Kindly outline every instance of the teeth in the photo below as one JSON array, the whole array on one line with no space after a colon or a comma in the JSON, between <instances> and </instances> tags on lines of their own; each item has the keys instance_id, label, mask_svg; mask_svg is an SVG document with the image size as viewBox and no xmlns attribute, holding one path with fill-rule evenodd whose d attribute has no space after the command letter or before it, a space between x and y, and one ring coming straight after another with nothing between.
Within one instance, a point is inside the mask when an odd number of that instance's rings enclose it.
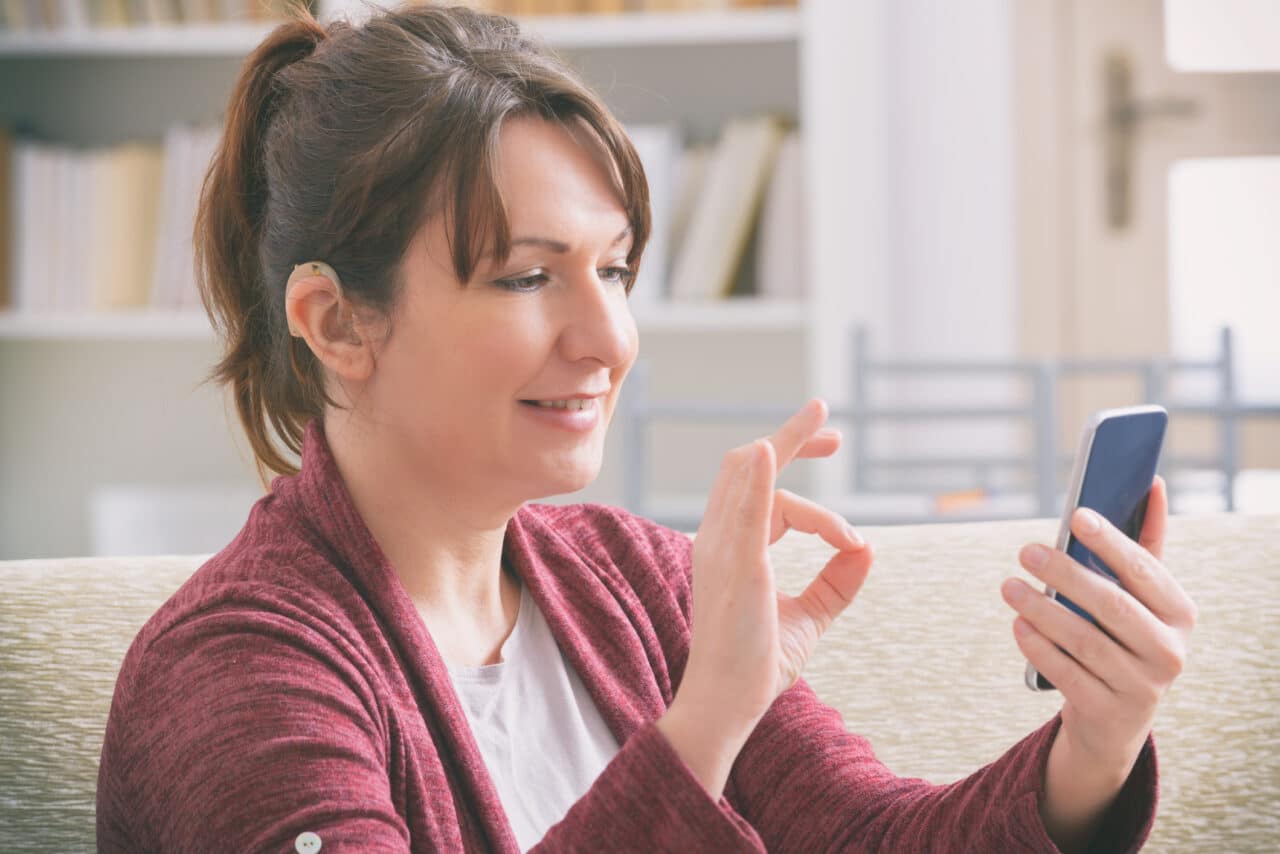
<instances>
[{"instance_id":1,"label":"teeth","mask_svg":"<svg viewBox=\"0 0 1280 854\"><path fill-rule=\"evenodd\" d=\"M590 408L593 402L592 399L574 399L570 400L546 401L535 401L539 407L575 410L582 410Z\"/></svg>"}]
</instances>

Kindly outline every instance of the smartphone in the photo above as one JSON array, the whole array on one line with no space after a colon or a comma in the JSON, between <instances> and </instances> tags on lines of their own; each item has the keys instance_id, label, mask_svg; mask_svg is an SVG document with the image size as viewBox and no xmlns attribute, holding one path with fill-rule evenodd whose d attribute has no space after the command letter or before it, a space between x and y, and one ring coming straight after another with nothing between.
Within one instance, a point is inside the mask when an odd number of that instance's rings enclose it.
<instances>
[{"instance_id":1,"label":"smartphone","mask_svg":"<svg viewBox=\"0 0 1280 854\"><path fill-rule=\"evenodd\" d=\"M1159 406L1149 405L1098 411L1085 425L1069 483L1056 546L1080 564L1117 583L1116 574L1070 533L1070 520L1076 508L1082 506L1093 509L1136 542L1140 534L1168 422L1167 410ZM1025 677L1027 686L1036 691L1053 690L1054 686L1028 662ZM1092 623L1096 621L1085 610L1047 585L1044 592Z\"/></svg>"}]
</instances>

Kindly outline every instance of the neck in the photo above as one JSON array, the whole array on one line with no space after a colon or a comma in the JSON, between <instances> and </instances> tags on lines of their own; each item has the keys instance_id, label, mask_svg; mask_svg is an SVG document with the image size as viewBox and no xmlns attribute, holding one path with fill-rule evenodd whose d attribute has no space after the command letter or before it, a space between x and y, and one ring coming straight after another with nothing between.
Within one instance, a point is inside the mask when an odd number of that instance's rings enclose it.
<instances>
[{"instance_id":1,"label":"neck","mask_svg":"<svg viewBox=\"0 0 1280 854\"><path fill-rule=\"evenodd\" d=\"M492 495L476 494L475 484L451 482L444 473L431 471L408 461L393 440L384 438L347 415L326 418L325 433L333 457L356 508L424 619L478 625L507 625L518 586L502 572L502 551L507 524L520 506L497 506Z\"/></svg>"}]
</instances>

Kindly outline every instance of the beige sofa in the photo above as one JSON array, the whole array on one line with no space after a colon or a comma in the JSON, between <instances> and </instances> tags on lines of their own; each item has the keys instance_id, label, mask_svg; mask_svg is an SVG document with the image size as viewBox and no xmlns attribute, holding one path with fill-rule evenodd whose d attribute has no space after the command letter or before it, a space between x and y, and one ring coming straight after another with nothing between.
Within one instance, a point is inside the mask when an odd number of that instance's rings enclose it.
<instances>
[{"instance_id":1,"label":"beige sofa","mask_svg":"<svg viewBox=\"0 0 1280 854\"><path fill-rule=\"evenodd\" d=\"M1055 522L1031 521L863 529L878 550L877 563L861 597L825 639L806 675L821 696L841 710L848 726L869 736L882 758L897 772L946 782L992 759L1054 712L1058 697L1031 693L1021 684L1023 663L1010 635L1011 613L999 598L998 583L1016 569L1016 551L1027 540L1052 541ZM1221 515L1172 519L1166 562L1197 601L1202 615L1186 673L1168 697L1156 724L1162 771L1162 800L1150 851L1269 851L1280 847L1280 688L1275 661L1280 647L1280 516ZM0 561L0 852L92 850L96 767L115 674L129 641L150 613L200 564L202 557ZM791 534L774 548L781 586L793 592L822 564L825 549L811 538Z\"/></svg>"}]
</instances>

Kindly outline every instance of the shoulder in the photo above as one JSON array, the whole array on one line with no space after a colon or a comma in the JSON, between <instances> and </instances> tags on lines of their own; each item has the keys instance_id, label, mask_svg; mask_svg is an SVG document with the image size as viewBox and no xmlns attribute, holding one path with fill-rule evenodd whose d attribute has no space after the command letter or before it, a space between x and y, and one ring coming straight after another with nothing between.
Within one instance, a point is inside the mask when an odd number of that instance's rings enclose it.
<instances>
[{"instance_id":1,"label":"shoulder","mask_svg":"<svg viewBox=\"0 0 1280 854\"><path fill-rule=\"evenodd\" d=\"M314 679L319 669L362 683L359 650L368 643L364 637L368 607L353 584L323 551L291 529L266 500L256 505L240 535L201 566L150 616L132 641L121 668L116 690L118 701L148 685L190 681L186 675L199 671L202 678L226 685L238 682L245 671L236 667L249 658L264 666L274 661L291 669L298 679Z\"/></svg>"},{"instance_id":2,"label":"shoulder","mask_svg":"<svg viewBox=\"0 0 1280 854\"><path fill-rule=\"evenodd\" d=\"M298 583L306 573L285 571L277 560L254 553L219 554L199 569L142 627L125 653L114 687L102 750L103 773L140 799L167 782L198 789L205 784L189 779L189 757L215 743L225 748L219 759L223 766L251 772L258 749L280 739L310 739L316 746L337 739L372 762L382 755L389 740L385 718L385 674L375 666L381 659L377 645L364 634L356 610L318 584Z\"/></svg>"}]
</instances>

